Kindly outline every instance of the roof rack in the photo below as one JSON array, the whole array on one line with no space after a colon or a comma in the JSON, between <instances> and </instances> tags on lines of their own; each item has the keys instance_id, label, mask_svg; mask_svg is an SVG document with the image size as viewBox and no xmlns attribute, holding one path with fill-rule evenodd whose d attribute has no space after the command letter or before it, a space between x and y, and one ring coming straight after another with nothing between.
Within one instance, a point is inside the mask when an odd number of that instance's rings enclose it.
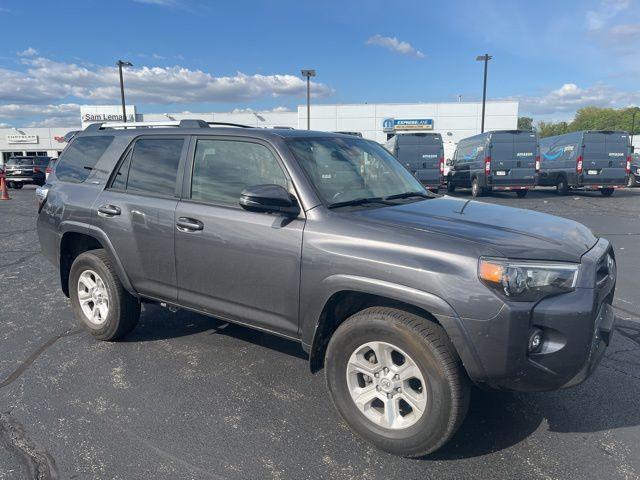
<instances>
[{"instance_id":1,"label":"roof rack","mask_svg":"<svg viewBox=\"0 0 640 480\"><path fill-rule=\"evenodd\" d=\"M162 128L166 127L189 128L210 128L210 126L224 126L244 128L255 128L250 126L240 124L224 122L208 122L203 120L191 119L185 119L181 120L153 121L145 122L120 122L114 123L106 122L92 123L85 128L85 131L94 131L108 129L152 128Z\"/></svg>"},{"instance_id":2,"label":"roof rack","mask_svg":"<svg viewBox=\"0 0 640 480\"><path fill-rule=\"evenodd\" d=\"M227 126L243 128L256 128L251 126L240 124L225 122L205 122L209 125L220 126Z\"/></svg>"}]
</instances>

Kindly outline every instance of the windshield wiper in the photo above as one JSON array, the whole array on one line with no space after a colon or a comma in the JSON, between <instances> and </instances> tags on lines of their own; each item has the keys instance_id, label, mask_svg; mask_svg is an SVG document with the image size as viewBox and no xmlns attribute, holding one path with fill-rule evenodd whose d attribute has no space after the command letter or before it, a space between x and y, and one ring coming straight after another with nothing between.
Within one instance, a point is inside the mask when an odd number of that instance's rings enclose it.
<instances>
[{"instance_id":1,"label":"windshield wiper","mask_svg":"<svg viewBox=\"0 0 640 480\"><path fill-rule=\"evenodd\" d=\"M370 197L368 198L359 198L351 200L332 203L328 205L328 209L346 206L353 206L367 204L378 203L388 205L391 203L385 201L386 199L379 197Z\"/></svg>"},{"instance_id":2,"label":"windshield wiper","mask_svg":"<svg viewBox=\"0 0 640 480\"><path fill-rule=\"evenodd\" d=\"M430 198L434 198L434 197L424 192L416 191L409 191L411 192L406 192L398 194L390 195L383 198L383 200L403 199L406 198L415 197Z\"/></svg>"}]
</instances>

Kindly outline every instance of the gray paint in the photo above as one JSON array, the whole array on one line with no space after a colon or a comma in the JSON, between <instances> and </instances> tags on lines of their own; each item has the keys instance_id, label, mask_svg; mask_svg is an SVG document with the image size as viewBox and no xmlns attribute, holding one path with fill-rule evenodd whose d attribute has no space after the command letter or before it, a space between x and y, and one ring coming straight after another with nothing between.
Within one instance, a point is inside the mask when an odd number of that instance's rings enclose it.
<instances>
[{"instance_id":1,"label":"gray paint","mask_svg":"<svg viewBox=\"0 0 640 480\"><path fill-rule=\"evenodd\" d=\"M144 135L182 135L194 138L249 138L265 144L278 156L291 181L291 191L302 208L298 218L249 212L238 208L195 203L188 200L193 145L184 151L174 198L158 198L103 189L122 154L140 132L130 130L106 131L117 137L83 184L60 183L52 173L48 200L37 222L42 248L48 258L57 264L60 238L67 231L88 233L100 240L114 260L126 288L134 295L164 301L299 340L307 350L313 345L325 305L337 292L352 291L377 295L421 308L433 315L446 330L473 381L520 390L556 388L568 383L586 363L595 362L583 340L564 355L538 359L534 365L524 354L528 330L535 321L555 325L567 315L567 304L574 312L570 330L557 326L569 339L579 328L580 338L593 333L596 308L613 289L615 281L596 291L593 281L594 262L610 249L607 241L598 239L585 227L573 221L531 211L442 197L393 206L330 210L321 204L312 186L283 140L291 136L333 136L326 133L285 130L233 129L178 129L147 130ZM578 292L539 302L557 306L543 309L527 303L506 301L477 280L478 257L483 256L582 263ZM184 233L173 228L178 217L196 218L205 225L202 231ZM96 209L104 204L117 205L123 213L116 217L100 217Z\"/></svg>"}]
</instances>

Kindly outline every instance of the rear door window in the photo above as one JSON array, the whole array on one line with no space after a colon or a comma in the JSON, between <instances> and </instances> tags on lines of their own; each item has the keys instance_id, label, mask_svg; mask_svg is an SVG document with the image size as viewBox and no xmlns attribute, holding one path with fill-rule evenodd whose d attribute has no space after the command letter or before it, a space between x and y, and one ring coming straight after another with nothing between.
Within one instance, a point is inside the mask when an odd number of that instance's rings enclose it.
<instances>
[{"instance_id":1,"label":"rear door window","mask_svg":"<svg viewBox=\"0 0 640 480\"><path fill-rule=\"evenodd\" d=\"M171 196L175 194L177 174L182 152L185 142L185 138L143 138L136 141L131 152L127 156L119 168L112 182L112 188L125 189L129 191L164 196Z\"/></svg>"},{"instance_id":2,"label":"rear door window","mask_svg":"<svg viewBox=\"0 0 640 480\"><path fill-rule=\"evenodd\" d=\"M106 150L114 140L114 136L84 136L75 139L63 153L60 157L55 170L56 176L59 180L69 182L80 183L86 180L90 173Z\"/></svg>"}]
</instances>

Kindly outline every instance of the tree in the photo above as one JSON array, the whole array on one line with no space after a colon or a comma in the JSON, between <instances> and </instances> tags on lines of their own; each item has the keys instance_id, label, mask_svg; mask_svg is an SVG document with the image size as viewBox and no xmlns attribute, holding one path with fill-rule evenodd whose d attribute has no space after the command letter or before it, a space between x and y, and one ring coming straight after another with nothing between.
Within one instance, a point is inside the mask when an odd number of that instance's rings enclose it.
<instances>
[{"instance_id":1,"label":"tree","mask_svg":"<svg viewBox=\"0 0 640 480\"><path fill-rule=\"evenodd\" d=\"M621 109L593 107L584 107L576 112L575 118L570 123L564 122L538 122L537 127L540 138L576 131L587 130L621 130L631 133L633 112L636 112L636 121L634 127L634 132L640 132L640 107L629 107Z\"/></svg>"},{"instance_id":2,"label":"tree","mask_svg":"<svg viewBox=\"0 0 640 480\"><path fill-rule=\"evenodd\" d=\"M533 130L533 118L529 117L519 117L518 120L517 128L520 130Z\"/></svg>"}]
</instances>

